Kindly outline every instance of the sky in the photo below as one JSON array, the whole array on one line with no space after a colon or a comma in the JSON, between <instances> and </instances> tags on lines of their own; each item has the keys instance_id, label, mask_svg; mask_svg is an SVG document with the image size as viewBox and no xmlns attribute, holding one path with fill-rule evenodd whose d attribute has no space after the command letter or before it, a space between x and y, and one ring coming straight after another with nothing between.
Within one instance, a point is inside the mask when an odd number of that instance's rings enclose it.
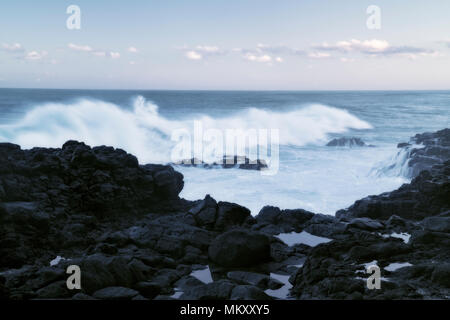
<instances>
[{"instance_id":1,"label":"sky","mask_svg":"<svg viewBox=\"0 0 450 320\"><path fill-rule=\"evenodd\" d=\"M66 0L17 0L0 2L0 87L107 89L241 90L450 90L450 0L425 1L411 0L313 0L172 0L168 1ZM69 29L67 7L75 4L80 10L80 29ZM379 19L366 9L373 5L379 8ZM380 28L368 28L367 19L374 24Z\"/></svg>"}]
</instances>

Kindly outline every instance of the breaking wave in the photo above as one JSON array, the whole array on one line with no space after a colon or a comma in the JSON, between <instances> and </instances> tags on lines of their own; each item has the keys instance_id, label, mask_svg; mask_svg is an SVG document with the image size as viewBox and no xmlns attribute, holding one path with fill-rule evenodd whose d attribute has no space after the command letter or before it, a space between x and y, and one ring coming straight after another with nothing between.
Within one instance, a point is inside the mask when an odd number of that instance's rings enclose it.
<instances>
[{"instance_id":1,"label":"breaking wave","mask_svg":"<svg viewBox=\"0 0 450 320\"><path fill-rule=\"evenodd\" d=\"M252 108L241 111L226 117L213 117L209 115L189 116L176 120L166 118L159 113L157 105L138 96L134 101L131 111L110 102L90 99L81 99L71 103L48 103L35 106L28 111L22 119L9 124L0 126L0 140L16 143L24 148L41 147L59 147L67 140L80 140L92 146L101 145L111 145L136 155L141 163L155 162L162 163L170 161L171 150L176 143L170 139L173 131L179 129L187 129L192 133L194 120L201 121L203 128L224 130L229 129L279 129L281 145L301 146L322 143L327 140L329 134L346 132L350 129L371 129L371 125L344 110L324 105L314 104L283 112L278 112Z\"/></svg>"}]
</instances>

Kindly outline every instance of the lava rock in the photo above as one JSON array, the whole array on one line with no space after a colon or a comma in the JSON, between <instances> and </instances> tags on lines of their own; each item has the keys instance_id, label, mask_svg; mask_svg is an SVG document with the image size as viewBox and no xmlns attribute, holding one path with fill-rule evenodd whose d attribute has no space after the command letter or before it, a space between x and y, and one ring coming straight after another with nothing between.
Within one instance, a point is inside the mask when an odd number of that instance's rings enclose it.
<instances>
[{"instance_id":1,"label":"lava rock","mask_svg":"<svg viewBox=\"0 0 450 320\"><path fill-rule=\"evenodd\" d=\"M242 230L232 230L220 235L213 240L208 250L210 259L218 265L226 267L235 267L255 265L270 259L270 243L269 239L266 235L241 229Z\"/></svg>"},{"instance_id":2,"label":"lava rock","mask_svg":"<svg viewBox=\"0 0 450 320\"><path fill-rule=\"evenodd\" d=\"M357 146L359 147L366 146L365 142L360 138L354 137L343 137L339 138L336 138L328 142L326 146L338 146L342 147L343 146L352 147Z\"/></svg>"}]
</instances>

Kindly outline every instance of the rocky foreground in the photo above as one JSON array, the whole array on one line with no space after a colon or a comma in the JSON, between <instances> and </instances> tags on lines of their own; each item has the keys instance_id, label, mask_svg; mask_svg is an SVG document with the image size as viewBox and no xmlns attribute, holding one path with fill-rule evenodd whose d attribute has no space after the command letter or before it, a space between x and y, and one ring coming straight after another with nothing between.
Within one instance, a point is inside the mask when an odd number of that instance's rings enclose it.
<instances>
[{"instance_id":1,"label":"rocky foreground","mask_svg":"<svg viewBox=\"0 0 450 320\"><path fill-rule=\"evenodd\" d=\"M156 165L139 165L136 158L122 150L106 147L91 148L80 142L69 141L60 149L36 148L22 151L18 145L0 143L0 297L4 299L261 299L287 298L302 299L448 299L450 295L450 129L435 132L418 135L409 143L400 144L399 148L408 148L413 177L411 182L394 191L361 199L347 209L338 211L336 217L312 213L304 210L281 210L275 207L264 207L256 217L252 217L248 209L233 203L218 202L209 196L194 202L183 200L178 196L183 187L183 176L170 166ZM365 265L376 264L381 268L381 289L369 290L366 285ZM68 290L66 267L77 264L81 270L81 289ZM287 233L294 237L303 237L307 241L291 243L282 236Z\"/></svg>"}]
</instances>

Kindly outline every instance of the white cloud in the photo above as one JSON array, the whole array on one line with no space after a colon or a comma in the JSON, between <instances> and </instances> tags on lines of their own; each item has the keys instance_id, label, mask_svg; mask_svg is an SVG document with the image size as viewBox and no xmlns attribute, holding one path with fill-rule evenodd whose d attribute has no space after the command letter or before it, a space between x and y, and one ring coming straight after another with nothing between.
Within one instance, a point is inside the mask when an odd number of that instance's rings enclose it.
<instances>
[{"instance_id":1,"label":"white cloud","mask_svg":"<svg viewBox=\"0 0 450 320\"><path fill-rule=\"evenodd\" d=\"M137 53L140 51L135 47L132 46L128 48L128 52L133 53Z\"/></svg>"},{"instance_id":2,"label":"white cloud","mask_svg":"<svg viewBox=\"0 0 450 320\"><path fill-rule=\"evenodd\" d=\"M119 52L111 51L109 52L101 50L96 50L90 46L88 45L79 45L71 43L68 43L68 48L72 50L82 52L86 52L92 54L93 56L100 57L109 57L113 59L117 59L121 56Z\"/></svg>"},{"instance_id":3,"label":"white cloud","mask_svg":"<svg viewBox=\"0 0 450 320\"><path fill-rule=\"evenodd\" d=\"M191 60L202 60L203 58L202 54L199 53L195 51L189 51L185 53L186 58L190 59Z\"/></svg>"},{"instance_id":4,"label":"white cloud","mask_svg":"<svg viewBox=\"0 0 450 320\"><path fill-rule=\"evenodd\" d=\"M327 58L331 57L331 55L327 53L319 52L313 52L308 54L308 57L315 59L320 59Z\"/></svg>"},{"instance_id":5,"label":"white cloud","mask_svg":"<svg viewBox=\"0 0 450 320\"><path fill-rule=\"evenodd\" d=\"M134 65L137 63L134 61L130 61L129 63L130 65Z\"/></svg>"},{"instance_id":6,"label":"white cloud","mask_svg":"<svg viewBox=\"0 0 450 320\"><path fill-rule=\"evenodd\" d=\"M42 52L34 51L30 51L32 52L28 52L25 57L26 60L40 60L44 58L44 57L48 55L48 52L46 51L40 51Z\"/></svg>"},{"instance_id":7,"label":"white cloud","mask_svg":"<svg viewBox=\"0 0 450 320\"><path fill-rule=\"evenodd\" d=\"M266 63L271 62L272 60L271 56L265 54L263 55L257 55L250 53L248 53L244 55L244 57L245 59L250 61Z\"/></svg>"},{"instance_id":8,"label":"white cloud","mask_svg":"<svg viewBox=\"0 0 450 320\"><path fill-rule=\"evenodd\" d=\"M394 46L385 40L374 39L361 41L362 40L352 39L348 41L339 41L334 44L323 43L313 48L324 51L336 51L346 53L350 53L352 52L366 54L372 56L392 56L405 57L411 59L415 59L420 56L435 57L441 56L439 52L424 48L409 46Z\"/></svg>"},{"instance_id":9,"label":"white cloud","mask_svg":"<svg viewBox=\"0 0 450 320\"><path fill-rule=\"evenodd\" d=\"M2 49L9 52L23 52L24 50L24 49L21 44L17 43L10 44L4 43L2 45Z\"/></svg>"},{"instance_id":10,"label":"white cloud","mask_svg":"<svg viewBox=\"0 0 450 320\"><path fill-rule=\"evenodd\" d=\"M201 60L208 57L213 56L215 56L224 55L228 53L228 51L222 50L217 46L209 45L199 45L192 49L189 49L189 47L185 46L178 49L185 51L185 57L191 60Z\"/></svg>"},{"instance_id":11,"label":"white cloud","mask_svg":"<svg viewBox=\"0 0 450 320\"><path fill-rule=\"evenodd\" d=\"M275 61L280 63L284 61L283 60L281 57L277 57L276 56Z\"/></svg>"},{"instance_id":12,"label":"white cloud","mask_svg":"<svg viewBox=\"0 0 450 320\"><path fill-rule=\"evenodd\" d=\"M79 51L90 52L94 50L89 46L87 45L78 45L71 43L69 43L68 46L71 49L77 51Z\"/></svg>"},{"instance_id":13,"label":"white cloud","mask_svg":"<svg viewBox=\"0 0 450 320\"><path fill-rule=\"evenodd\" d=\"M359 51L369 53L373 53L382 52L391 46L389 45L388 41L375 39L362 41L356 39L352 39L348 41L339 41L334 44L329 44L326 42L318 46L315 46L316 49L325 50L329 50L340 51L344 52Z\"/></svg>"}]
</instances>

